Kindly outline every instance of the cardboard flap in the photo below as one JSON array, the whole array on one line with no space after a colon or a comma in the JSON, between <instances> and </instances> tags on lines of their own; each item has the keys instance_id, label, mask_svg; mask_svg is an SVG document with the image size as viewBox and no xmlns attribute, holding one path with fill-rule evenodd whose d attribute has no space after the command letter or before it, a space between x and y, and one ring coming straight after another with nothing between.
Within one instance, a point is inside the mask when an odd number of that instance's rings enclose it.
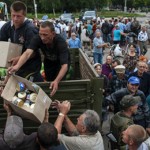
<instances>
[{"instance_id":1,"label":"cardboard flap","mask_svg":"<svg viewBox=\"0 0 150 150\"><path fill-rule=\"evenodd\" d=\"M35 106L33 112L37 117L38 115L38 119L42 122L43 122L43 119L45 115L45 111L46 107L48 110L52 101L45 93L42 89L40 89L36 100Z\"/></svg>"},{"instance_id":2,"label":"cardboard flap","mask_svg":"<svg viewBox=\"0 0 150 150\"><path fill-rule=\"evenodd\" d=\"M1 95L1 97L8 101L11 101L12 99L12 98L16 92L16 87L18 82L17 81L14 77L15 76L11 76L8 81Z\"/></svg>"},{"instance_id":3,"label":"cardboard flap","mask_svg":"<svg viewBox=\"0 0 150 150\"><path fill-rule=\"evenodd\" d=\"M0 41L0 55L1 53L0 58L0 67L5 67L7 68L12 65L10 64L12 63L8 63L8 60L12 59L12 58L20 56L22 52L22 45L17 44L9 42L4 41Z\"/></svg>"},{"instance_id":4,"label":"cardboard flap","mask_svg":"<svg viewBox=\"0 0 150 150\"><path fill-rule=\"evenodd\" d=\"M7 64L7 62L8 50L6 52L6 48L7 49L9 49L9 45L8 42L6 42L0 41L0 67L5 67Z\"/></svg>"},{"instance_id":5,"label":"cardboard flap","mask_svg":"<svg viewBox=\"0 0 150 150\"><path fill-rule=\"evenodd\" d=\"M17 82L22 82L26 85L27 89L28 89L35 92L35 90L33 86L31 85L33 84L35 84L30 81L26 79L16 75L13 76L16 78Z\"/></svg>"},{"instance_id":6,"label":"cardboard flap","mask_svg":"<svg viewBox=\"0 0 150 150\"><path fill-rule=\"evenodd\" d=\"M34 116L34 114L33 114L31 109L29 110L29 109L23 109L21 107L19 107L11 103L11 102L8 102L8 104L9 104L15 113L19 114L21 116L25 118L28 118L28 119L35 121L35 122L42 123L39 121L39 119L37 119L37 117ZM25 110L27 110L25 111ZM6 102L7 103L7 102Z\"/></svg>"}]
</instances>

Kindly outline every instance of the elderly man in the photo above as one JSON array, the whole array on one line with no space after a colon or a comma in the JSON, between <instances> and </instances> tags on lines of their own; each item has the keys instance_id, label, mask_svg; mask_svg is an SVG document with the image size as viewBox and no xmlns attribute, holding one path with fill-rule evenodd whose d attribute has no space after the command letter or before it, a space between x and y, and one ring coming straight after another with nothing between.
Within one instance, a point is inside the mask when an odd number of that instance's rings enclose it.
<instances>
[{"instance_id":1,"label":"elderly man","mask_svg":"<svg viewBox=\"0 0 150 150\"><path fill-rule=\"evenodd\" d=\"M106 75L108 77L111 72L112 72L111 63L112 65L112 56L108 55L106 58L106 62L102 65L102 74Z\"/></svg>"},{"instance_id":2,"label":"elderly man","mask_svg":"<svg viewBox=\"0 0 150 150\"><path fill-rule=\"evenodd\" d=\"M108 44L103 42L103 40L101 36L101 32L99 31L97 31L96 34L96 36L93 41L93 51L94 59L94 63L98 63L102 64L103 62L103 48L108 46Z\"/></svg>"},{"instance_id":3,"label":"elderly man","mask_svg":"<svg viewBox=\"0 0 150 150\"><path fill-rule=\"evenodd\" d=\"M123 88L126 88L127 83L128 75L125 74L125 66L121 65L119 65L114 68L116 74L112 76L112 78L109 83L109 88L110 86L111 93L115 92Z\"/></svg>"},{"instance_id":4,"label":"elderly man","mask_svg":"<svg viewBox=\"0 0 150 150\"><path fill-rule=\"evenodd\" d=\"M130 74L130 76L135 76L139 78L140 79L140 83L139 90L143 91L146 97L150 94L150 74L146 72L145 73L146 63L143 61L139 61L137 64L137 71Z\"/></svg>"},{"instance_id":5,"label":"elderly man","mask_svg":"<svg viewBox=\"0 0 150 150\"><path fill-rule=\"evenodd\" d=\"M127 145L126 149L131 150L149 150L148 146L144 143L144 142L147 137L146 131L145 130L142 126L138 125L132 125L128 127L123 133L123 139L122 139L124 143L128 144Z\"/></svg>"},{"instance_id":6,"label":"elderly man","mask_svg":"<svg viewBox=\"0 0 150 150\"><path fill-rule=\"evenodd\" d=\"M115 148L119 148L121 150L125 149L125 143L122 142L122 132L127 129L130 125L134 124L132 117L132 115L136 113L138 106L138 104L140 101L141 100L139 96L135 97L131 95L128 95L124 96L120 102L121 107L121 111L120 111L113 116L111 120L110 130L115 137L117 141L117 144L112 144L112 147Z\"/></svg>"},{"instance_id":7,"label":"elderly man","mask_svg":"<svg viewBox=\"0 0 150 150\"><path fill-rule=\"evenodd\" d=\"M71 37L68 41L68 44L69 48L81 48L81 42L79 38L77 38L75 33L73 33L75 32L71 33Z\"/></svg>"},{"instance_id":8,"label":"elderly man","mask_svg":"<svg viewBox=\"0 0 150 150\"><path fill-rule=\"evenodd\" d=\"M55 33L55 28L52 22L47 21L43 22L42 22L40 26L39 35L35 36L32 40L28 49L23 53L18 62L15 66L9 68L8 71L8 72L13 73L11 72L16 72L26 61L32 57L32 54L38 52L39 47L42 51L45 57L44 58L44 68L47 82L48 81L52 81L52 83L50 85L50 89L52 89L51 94L49 95L53 96L55 93L57 91L59 82L64 78L65 78L65 76L69 67L70 62L70 58L69 51L67 47L67 45L64 39L59 35Z\"/></svg>"},{"instance_id":9,"label":"elderly man","mask_svg":"<svg viewBox=\"0 0 150 150\"><path fill-rule=\"evenodd\" d=\"M140 51L142 55L145 55L147 52L147 45L148 35L146 29L145 25L144 27L143 25L140 32L138 35L138 43L140 47Z\"/></svg>"},{"instance_id":10,"label":"elderly man","mask_svg":"<svg viewBox=\"0 0 150 150\"><path fill-rule=\"evenodd\" d=\"M100 150L104 150L103 140L99 131L98 130L100 126L100 119L98 115L95 111L91 110L86 110L83 114L78 117L76 126L73 124L67 115L70 109L70 102L66 101L63 101L61 104L58 100L56 103L55 101L55 108L56 106L59 111L59 114L55 123L55 127L57 128L59 134L58 137L59 141L64 144L67 149L70 150ZM62 124L64 123L66 129L71 136L67 136L59 133L61 133Z\"/></svg>"},{"instance_id":11,"label":"elderly man","mask_svg":"<svg viewBox=\"0 0 150 150\"><path fill-rule=\"evenodd\" d=\"M140 96L141 100L138 106L139 106L137 112L133 117L134 123L137 124L141 125L145 128L150 128L150 117L148 104L147 104L144 93L142 91L138 90L140 84L140 80L136 77L133 76L129 78L127 83L127 87L119 90L113 93L107 97L106 97L105 101L106 105L110 105L114 111L116 113L121 110L120 107L119 103L124 96L127 95L132 94L130 95L136 96Z\"/></svg>"}]
</instances>

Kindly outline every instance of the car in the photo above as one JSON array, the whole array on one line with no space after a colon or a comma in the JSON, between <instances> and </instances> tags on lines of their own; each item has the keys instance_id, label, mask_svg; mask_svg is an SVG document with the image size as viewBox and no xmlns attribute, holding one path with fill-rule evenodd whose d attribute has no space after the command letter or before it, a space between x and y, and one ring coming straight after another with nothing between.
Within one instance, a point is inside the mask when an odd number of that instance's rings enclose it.
<instances>
[{"instance_id":1,"label":"car","mask_svg":"<svg viewBox=\"0 0 150 150\"><path fill-rule=\"evenodd\" d=\"M62 14L60 17L60 20L64 21L65 23L72 22L72 24L75 20L75 18L72 13L64 13L66 14Z\"/></svg>"},{"instance_id":2,"label":"car","mask_svg":"<svg viewBox=\"0 0 150 150\"><path fill-rule=\"evenodd\" d=\"M92 20L96 20L97 16L96 15L96 11L85 11L82 19L84 20L82 21Z\"/></svg>"}]
</instances>

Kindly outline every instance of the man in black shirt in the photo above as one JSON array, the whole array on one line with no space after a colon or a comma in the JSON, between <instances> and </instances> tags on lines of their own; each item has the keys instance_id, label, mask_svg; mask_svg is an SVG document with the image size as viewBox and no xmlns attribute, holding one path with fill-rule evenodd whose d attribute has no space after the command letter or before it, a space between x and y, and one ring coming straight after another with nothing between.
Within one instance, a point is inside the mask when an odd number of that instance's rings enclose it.
<instances>
[{"instance_id":1,"label":"man in black shirt","mask_svg":"<svg viewBox=\"0 0 150 150\"><path fill-rule=\"evenodd\" d=\"M68 67L70 63L69 51L67 47L67 45L65 41L61 36L56 34L55 31L55 29L54 24L48 21L44 21L46 22L42 22L40 26L39 35L36 35L32 40L29 47L23 54L20 58L18 62L15 66L9 68L8 71L10 73L15 72L31 57L34 52L38 52L37 49L41 49L45 57L44 58L44 68L47 82L48 81L53 81L50 86L50 89L52 89L51 96L53 96L57 90L58 88L58 84L65 76L69 67Z\"/></svg>"},{"instance_id":2,"label":"man in black shirt","mask_svg":"<svg viewBox=\"0 0 150 150\"><path fill-rule=\"evenodd\" d=\"M141 100L138 105L137 113L133 116L134 123L137 124L142 125L144 127L149 129L150 127L150 116L148 104L147 104L145 96L143 92L139 90L138 90L140 83L140 82L139 78L133 76L129 78L127 82L127 87L119 90L106 97L104 103L105 105L109 105L114 112L115 113L116 113L122 109L120 109L120 105L119 103L124 96L127 95L138 96L142 99Z\"/></svg>"},{"instance_id":3,"label":"man in black shirt","mask_svg":"<svg viewBox=\"0 0 150 150\"><path fill-rule=\"evenodd\" d=\"M34 35L38 34L38 31L30 21L26 18L27 10L26 5L23 3L19 1L15 1L11 6L10 8L11 12L11 18L12 20L7 22L1 29L0 36L0 41L9 41L13 43L20 44L23 46L22 51L22 53L25 52L29 45L31 40ZM40 74L41 64L41 58L39 53L34 53L32 57L15 73L20 76L28 79L32 76L34 78L33 81L43 81L43 80ZM15 65L19 59L19 57L16 57L9 61L13 64L11 65Z\"/></svg>"},{"instance_id":4,"label":"man in black shirt","mask_svg":"<svg viewBox=\"0 0 150 150\"><path fill-rule=\"evenodd\" d=\"M144 93L146 97L150 94L150 74L146 72L145 73L146 63L142 61L139 61L137 64L137 71L130 74L129 77L134 76L139 78L140 79L140 83L139 90L140 90Z\"/></svg>"}]
</instances>

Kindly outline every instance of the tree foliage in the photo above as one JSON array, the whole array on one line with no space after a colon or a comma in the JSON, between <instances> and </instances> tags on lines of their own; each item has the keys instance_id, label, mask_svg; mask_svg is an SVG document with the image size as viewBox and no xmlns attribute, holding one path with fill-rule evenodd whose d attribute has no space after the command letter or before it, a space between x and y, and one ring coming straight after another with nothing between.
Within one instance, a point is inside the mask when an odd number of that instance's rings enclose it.
<instances>
[{"instance_id":1,"label":"tree foliage","mask_svg":"<svg viewBox=\"0 0 150 150\"><path fill-rule=\"evenodd\" d=\"M104 7L109 5L118 6L118 3L123 9L124 5L124 1L126 0L120 1L122 0L36 0L38 11L38 12L43 13L51 13L53 12L53 8L56 12L65 12L63 11L70 12L78 12L82 9L96 9L98 10ZM150 4L150 0L127 0L127 4L128 8L131 7L136 7L136 8L144 6L149 6ZM29 14L34 12L34 5L33 0L19 0L27 4ZM10 7L11 3L15 1L13 0L0 0L7 3L8 7Z\"/></svg>"}]
</instances>

